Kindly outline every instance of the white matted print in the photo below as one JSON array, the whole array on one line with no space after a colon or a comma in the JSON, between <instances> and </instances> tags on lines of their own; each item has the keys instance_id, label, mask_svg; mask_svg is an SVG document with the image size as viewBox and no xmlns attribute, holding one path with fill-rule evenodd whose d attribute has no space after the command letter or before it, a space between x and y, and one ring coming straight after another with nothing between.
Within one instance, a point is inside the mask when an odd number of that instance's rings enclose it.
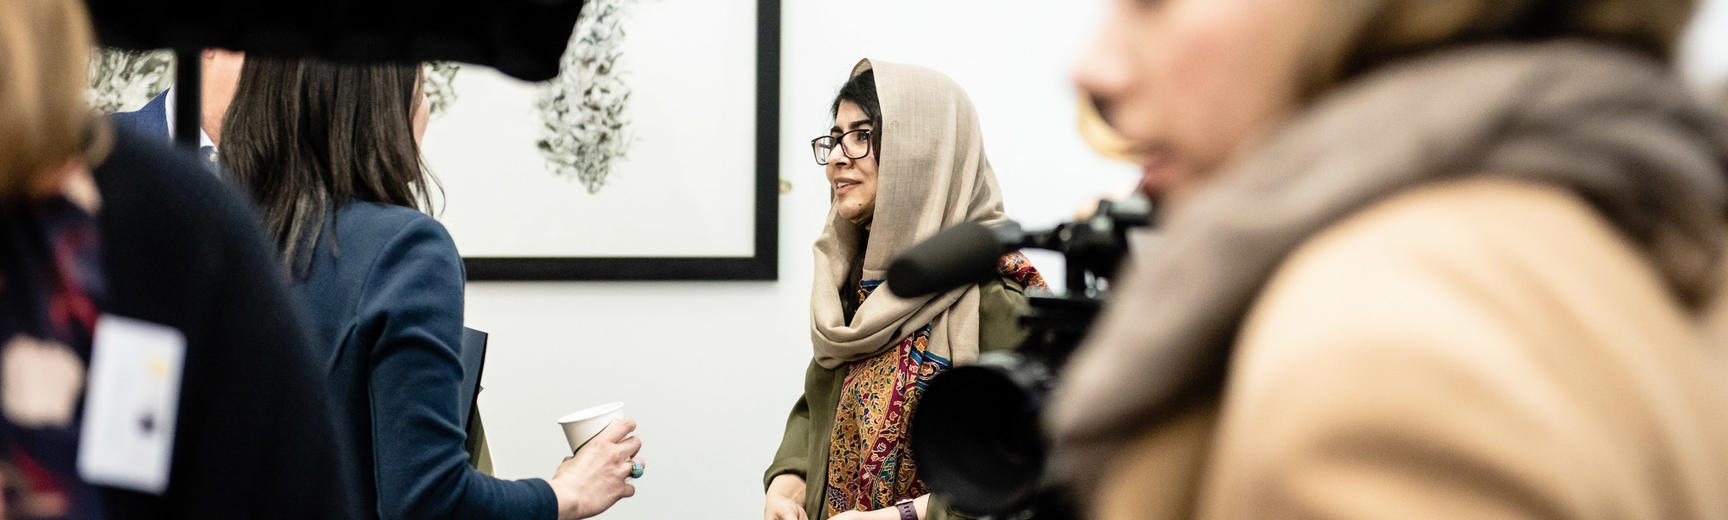
<instances>
[{"instance_id":1,"label":"white matted print","mask_svg":"<svg viewBox=\"0 0 1728 520\"><path fill-rule=\"evenodd\" d=\"M777 119L778 2L771 0L706 0L698 3L657 0L594 0L585 6L558 79L542 83L524 83L483 67L438 63L428 68L427 92L435 110L422 150L444 193L439 218L451 233L474 279L761 279L773 277L775 126Z\"/></svg>"}]
</instances>

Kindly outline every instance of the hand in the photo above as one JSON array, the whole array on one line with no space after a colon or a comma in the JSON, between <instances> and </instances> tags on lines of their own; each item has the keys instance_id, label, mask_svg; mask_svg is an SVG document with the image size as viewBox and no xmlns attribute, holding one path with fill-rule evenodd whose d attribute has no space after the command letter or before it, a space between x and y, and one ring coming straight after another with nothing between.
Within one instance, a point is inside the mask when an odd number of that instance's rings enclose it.
<instances>
[{"instance_id":1,"label":"hand","mask_svg":"<svg viewBox=\"0 0 1728 520\"><path fill-rule=\"evenodd\" d=\"M772 480L766 495L764 515L764 520L809 520L803 506L806 482L803 478L795 474L788 473L777 476Z\"/></svg>"},{"instance_id":2,"label":"hand","mask_svg":"<svg viewBox=\"0 0 1728 520\"><path fill-rule=\"evenodd\" d=\"M572 520L592 517L608 509L618 501L635 494L635 487L625 481L632 472L632 459L639 464L643 461L634 458L642 446L641 440L630 436L637 424L629 419L620 419L609 426L579 451L575 456L564 459L549 482L557 498L559 520Z\"/></svg>"}]
</instances>

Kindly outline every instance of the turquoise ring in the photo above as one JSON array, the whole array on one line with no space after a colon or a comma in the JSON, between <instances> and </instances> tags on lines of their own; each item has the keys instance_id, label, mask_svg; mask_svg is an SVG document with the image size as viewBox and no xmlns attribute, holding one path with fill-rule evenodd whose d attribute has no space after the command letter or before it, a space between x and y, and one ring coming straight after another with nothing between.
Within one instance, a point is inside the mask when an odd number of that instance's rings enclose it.
<instances>
[{"instance_id":1,"label":"turquoise ring","mask_svg":"<svg viewBox=\"0 0 1728 520\"><path fill-rule=\"evenodd\" d=\"M631 469L630 478L640 478L643 476L645 468L641 462L635 460L631 460Z\"/></svg>"}]
</instances>

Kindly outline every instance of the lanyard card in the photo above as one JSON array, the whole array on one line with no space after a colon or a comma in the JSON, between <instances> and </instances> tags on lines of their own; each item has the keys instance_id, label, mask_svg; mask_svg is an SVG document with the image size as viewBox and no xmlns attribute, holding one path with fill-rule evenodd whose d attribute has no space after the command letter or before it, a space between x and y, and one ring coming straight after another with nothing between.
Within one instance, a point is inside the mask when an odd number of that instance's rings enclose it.
<instances>
[{"instance_id":1,"label":"lanyard card","mask_svg":"<svg viewBox=\"0 0 1728 520\"><path fill-rule=\"evenodd\" d=\"M160 495L165 491L168 483L186 343L184 335L174 328L139 320L103 314L95 330L77 465L80 475L89 483Z\"/></svg>"}]
</instances>

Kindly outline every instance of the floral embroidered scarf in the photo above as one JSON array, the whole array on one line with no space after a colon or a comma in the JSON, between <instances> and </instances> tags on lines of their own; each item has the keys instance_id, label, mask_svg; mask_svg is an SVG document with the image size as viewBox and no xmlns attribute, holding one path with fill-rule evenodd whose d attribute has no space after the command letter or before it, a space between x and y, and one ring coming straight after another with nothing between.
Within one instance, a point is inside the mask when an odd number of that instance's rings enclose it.
<instances>
[{"instance_id":1,"label":"floral embroidered scarf","mask_svg":"<svg viewBox=\"0 0 1728 520\"><path fill-rule=\"evenodd\" d=\"M897 343L894 348L872 358L852 363L844 380L830 443L824 501L826 517L850 510L873 510L889 507L902 498L915 498L929 492L917 475L917 467L909 447L910 420L926 385L935 376L953 365L953 361L929 351L930 327L926 326ZM1022 254L1017 252L1003 256L997 270L1023 287L1045 287L1044 280ZM865 299L881 285L880 279L861 282L859 299Z\"/></svg>"}]
</instances>

